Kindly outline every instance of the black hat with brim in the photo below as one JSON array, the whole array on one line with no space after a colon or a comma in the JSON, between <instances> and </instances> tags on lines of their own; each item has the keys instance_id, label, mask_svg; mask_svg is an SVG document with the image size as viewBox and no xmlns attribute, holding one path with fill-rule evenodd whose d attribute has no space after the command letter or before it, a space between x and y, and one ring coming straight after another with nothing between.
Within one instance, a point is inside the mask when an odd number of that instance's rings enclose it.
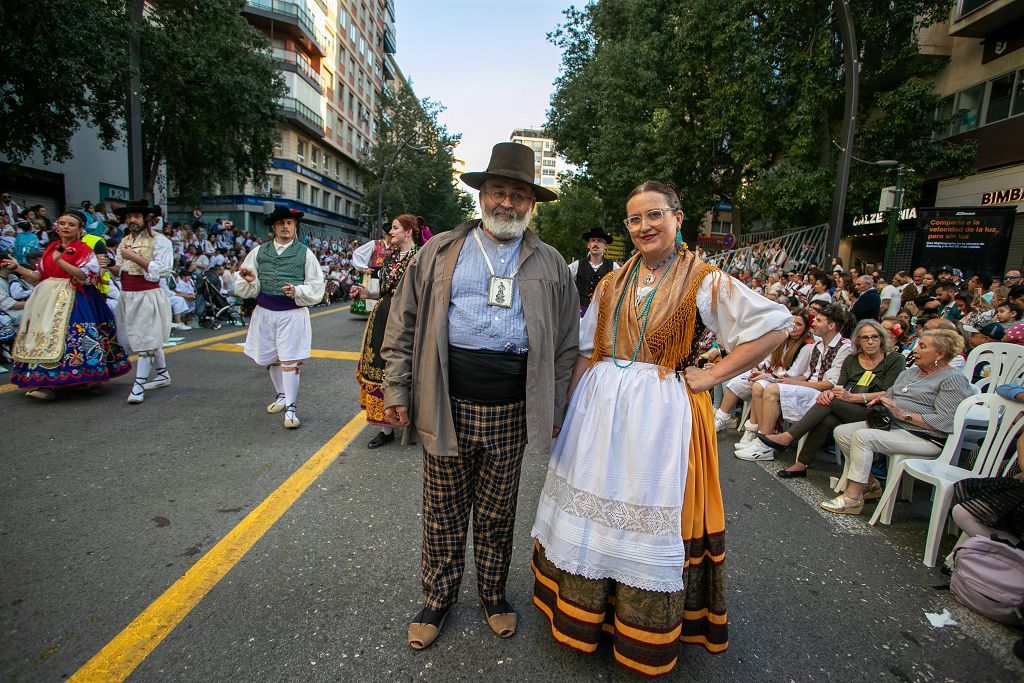
<instances>
[{"instance_id":1,"label":"black hat with brim","mask_svg":"<svg viewBox=\"0 0 1024 683\"><path fill-rule=\"evenodd\" d=\"M148 201L143 199L129 201L125 206L113 209L113 213L121 220L124 221L127 215L131 213L137 213L145 216L149 215L162 216L162 207L150 205Z\"/></svg>"},{"instance_id":2,"label":"black hat with brim","mask_svg":"<svg viewBox=\"0 0 1024 683\"><path fill-rule=\"evenodd\" d=\"M605 241L606 245L611 245L614 241L613 237L600 228L594 228L587 232L583 233L582 238L584 241L588 241L593 238L601 239Z\"/></svg>"},{"instance_id":3,"label":"black hat with brim","mask_svg":"<svg viewBox=\"0 0 1024 683\"><path fill-rule=\"evenodd\" d=\"M297 221L303 217L304 213L282 205L276 205L273 212L264 220L265 224L272 227L277 221L285 219L291 218Z\"/></svg>"},{"instance_id":4,"label":"black hat with brim","mask_svg":"<svg viewBox=\"0 0 1024 683\"><path fill-rule=\"evenodd\" d=\"M465 184L475 189L481 189L486 181L491 178L516 180L528 185L533 189L537 202L558 200L557 193L534 183L535 153L530 147L517 143L507 142L498 144L493 147L486 171L463 173L460 177Z\"/></svg>"}]
</instances>

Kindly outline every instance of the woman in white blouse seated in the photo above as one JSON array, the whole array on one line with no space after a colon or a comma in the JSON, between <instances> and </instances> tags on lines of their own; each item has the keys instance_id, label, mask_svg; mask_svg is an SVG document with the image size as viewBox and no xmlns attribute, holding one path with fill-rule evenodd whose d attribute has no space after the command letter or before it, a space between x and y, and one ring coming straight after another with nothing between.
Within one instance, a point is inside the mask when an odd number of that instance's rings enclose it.
<instances>
[{"instance_id":1,"label":"woman in white blouse seated","mask_svg":"<svg viewBox=\"0 0 1024 683\"><path fill-rule=\"evenodd\" d=\"M715 414L715 423L716 431L722 431L732 416L732 412L740 402L751 400L753 383L760 382L762 388L775 379L785 377L802 375L808 368L812 347L812 337L810 329L810 317L808 311L801 309L793 313L793 328L789 331L788 338L754 369L735 378L728 383L721 403ZM748 420L741 443L746 444L752 440L757 430L757 420Z\"/></svg>"}]
</instances>

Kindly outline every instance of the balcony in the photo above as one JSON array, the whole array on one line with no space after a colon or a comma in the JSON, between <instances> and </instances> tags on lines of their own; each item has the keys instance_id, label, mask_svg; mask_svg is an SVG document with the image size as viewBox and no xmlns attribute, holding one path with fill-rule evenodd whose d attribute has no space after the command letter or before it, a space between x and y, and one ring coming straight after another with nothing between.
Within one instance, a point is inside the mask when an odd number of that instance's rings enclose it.
<instances>
[{"instance_id":1,"label":"balcony","mask_svg":"<svg viewBox=\"0 0 1024 683\"><path fill-rule=\"evenodd\" d=\"M383 51L387 54L396 54L396 43L394 34L390 28L385 28L383 36Z\"/></svg>"},{"instance_id":2,"label":"balcony","mask_svg":"<svg viewBox=\"0 0 1024 683\"><path fill-rule=\"evenodd\" d=\"M253 26L274 32L284 33L295 39L309 52L322 57L328 56L326 38L322 32L318 30L313 21L312 15L307 11L305 5L279 0L247 0L242 8L242 14Z\"/></svg>"},{"instance_id":3,"label":"balcony","mask_svg":"<svg viewBox=\"0 0 1024 683\"><path fill-rule=\"evenodd\" d=\"M320 94L324 94L325 86L322 78L303 57L294 52L275 48L273 51L274 56L282 65L282 70L296 73L308 83Z\"/></svg>"},{"instance_id":4,"label":"balcony","mask_svg":"<svg viewBox=\"0 0 1024 683\"><path fill-rule=\"evenodd\" d=\"M323 140L325 134L324 123L322 116L294 98L286 97L278 101L279 106L286 120L309 134Z\"/></svg>"},{"instance_id":5,"label":"balcony","mask_svg":"<svg viewBox=\"0 0 1024 683\"><path fill-rule=\"evenodd\" d=\"M953 19L950 25L950 35L960 37L983 38L1015 21L1024 17L1024 0L959 0L953 14Z\"/></svg>"}]
</instances>

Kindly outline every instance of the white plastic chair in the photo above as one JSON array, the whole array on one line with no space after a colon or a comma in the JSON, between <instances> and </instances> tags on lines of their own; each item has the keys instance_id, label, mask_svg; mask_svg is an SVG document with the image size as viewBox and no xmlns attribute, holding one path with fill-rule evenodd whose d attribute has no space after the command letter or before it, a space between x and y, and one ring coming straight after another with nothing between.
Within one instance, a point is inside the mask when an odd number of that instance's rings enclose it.
<instances>
[{"instance_id":1,"label":"white plastic chair","mask_svg":"<svg viewBox=\"0 0 1024 683\"><path fill-rule=\"evenodd\" d=\"M1024 380L1024 347L1017 344L998 342L989 342L981 345L971 350L962 370L968 381L972 379L978 366L984 363L989 363L989 374L973 384L980 393L994 393L999 386L1006 384L1021 384ZM968 415L963 443L966 448L974 448L981 443L987 424L987 417L982 409L975 407Z\"/></svg>"},{"instance_id":2,"label":"white plastic chair","mask_svg":"<svg viewBox=\"0 0 1024 683\"><path fill-rule=\"evenodd\" d=\"M743 401L743 406L740 417L738 425L737 431L741 433L744 431L744 426L748 419L751 411L751 402L751 400Z\"/></svg>"},{"instance_id":3,"label":"white plastic chair","mask_svg":"<svg viewBox=\"0 0 1024 683\"><path fill-rule=\"evenodd\" d=\"M904 456L894 463L890 460L890 477L870 523L874 525L880 520L885 524L890 524L895 503L897 482L905 475L932 484L935 488L923 561L928 567L935 567L939 544L950 506L954 483L969 478L998 476L1004 457L1009 451L1015 457L1014 443L1024 424L1024 403L1007 400L995 394L979 394L963 400L957 408L954 419L954 430L937 459L922 459L918 457ZM984 413L989 428L976 454L972 468L968 470L952 464L959 456L961 441L972 411Z\"/></svg>"}]
</instances>

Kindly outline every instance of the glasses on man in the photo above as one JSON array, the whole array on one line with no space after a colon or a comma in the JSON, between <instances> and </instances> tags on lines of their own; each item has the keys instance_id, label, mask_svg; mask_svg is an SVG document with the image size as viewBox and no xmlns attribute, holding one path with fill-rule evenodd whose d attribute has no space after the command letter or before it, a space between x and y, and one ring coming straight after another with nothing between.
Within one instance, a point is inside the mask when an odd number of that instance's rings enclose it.
<instances>
[{"instance_id":1,"label":"glasses on man","mask_svg":"<svg viewBox=\"0 0 1024 683\"><path fill-rule=\"evenodd\" d=\"M670 207L650 209L642 215L632 215L624 219L624 223L626 227L635 229L640 227L645 218L649 226L658 224L665 219L666 214L669 214L675 211Z\"/></svg>"},{"instance_id":2,"label":"glasses on man","mask_svg":"<svg viewBox=\"0 0 1024 683\"><path fill-rule=\"evenodd\" d=\"M495 203L502 204L507 198L515 205L523 205L533 200L534 196L530 193L518 192L509 192L503 189L486 190L485 192Z\"/></svg>"}]
</instances>

